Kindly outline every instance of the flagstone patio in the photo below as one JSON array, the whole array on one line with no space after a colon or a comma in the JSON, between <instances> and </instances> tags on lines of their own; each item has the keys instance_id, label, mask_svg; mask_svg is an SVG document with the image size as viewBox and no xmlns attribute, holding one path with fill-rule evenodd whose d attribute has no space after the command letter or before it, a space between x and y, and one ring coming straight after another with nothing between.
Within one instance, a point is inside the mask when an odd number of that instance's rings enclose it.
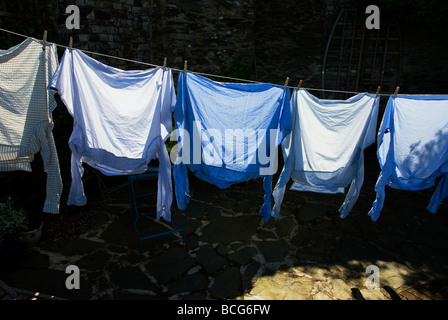
<instances>
[{"instance_id":1,"label":"flagstone patio","mask_svg":"<svg viewBox=\"0 0 448 320\"><path fill-rule=\"evenodd\" d=\"M373 191L378 171L371 149L366 159L366 178L359 200L347 218L341 219L337 213L345 195L301 193L293 191L286 192L280 216L265 223L258 213L263 201L262 180L254 180L232 186L223 190L190 176L191 202L185 213L185 242L182 234L176 233L143 241L145 251L141 253L137 235L130 225L128 196L126 185L109 194L110 198L103 198L97 190L95 179L91 179L85 190L90 200L85 208L69 208L58 217L46 216L46 235L38 245L22 252L14 259L3 261L1 280L12 287L37 291L65 299L161 299L318 300L435 300L448 298L448 205L443 203L436 214L429 213L425 208L431 196L432 189L415 192L387 189L385 206L378 221L373 222L367 215L375 195ZM174 203L171 222L158 222L146 218L139 220L138 227L145 232L158 232L180 228L182 219ZM68 265L76 265L80 271L80 289L67 290L65 283L69 275L65 271ZM366 268L371 265L377 266L379 271L379 288L368 289ZM65 221L81 230L74 234L56 231L58 221ZM124 178L100 177L108 188L127 182Z\"/></svg>"}]
</instances>

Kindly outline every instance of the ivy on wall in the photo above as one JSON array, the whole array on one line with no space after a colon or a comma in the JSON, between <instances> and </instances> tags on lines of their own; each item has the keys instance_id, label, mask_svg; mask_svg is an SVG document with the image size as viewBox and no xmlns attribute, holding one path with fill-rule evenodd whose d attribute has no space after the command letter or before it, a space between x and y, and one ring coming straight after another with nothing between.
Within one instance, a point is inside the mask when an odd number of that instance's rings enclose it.
<instances>
[{"instance_id":1,"label":"ivy on wall","mask_svg":"<svg viewBox=\"0 0 448 320\"><path fill-rule=\"evenodd\" d=\"M37 38L42 38L45 29L52 35L56 36L55 27L56 29L55 21L58 15L51 1L26 0L12 1L0 0L0 12L1 16L0 23L0 27L19 33L31 36ZM3 33L0 36L0 44L2 48L12 47L10 46L17 44L17 40L15 36L11 36Z\"/></svg>"}]
</instances>

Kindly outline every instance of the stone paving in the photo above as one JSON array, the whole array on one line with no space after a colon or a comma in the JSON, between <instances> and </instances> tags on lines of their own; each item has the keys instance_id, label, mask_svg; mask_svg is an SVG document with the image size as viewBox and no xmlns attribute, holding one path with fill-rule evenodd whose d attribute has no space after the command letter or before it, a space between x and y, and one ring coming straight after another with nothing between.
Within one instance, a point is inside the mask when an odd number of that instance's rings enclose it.
<instances>
[{"instance_id":1,"label":"stone paving","mask_svg":"<svg viewBox=\"0 0 448 320\"><path fill-rule=\"evenodd\" d=\"M181 234L172 234L143 241L145 251L141 254L136 234L129 224L127 188L112 192L110 201L90 201L88 230L80 235L64 241L47 240L24 252L12 267L2 274L2 281L13 287L38 291L65 299L116 300L140 299L203 300L207 299L268 300L437 300L448 298L448 205L442 204L437 214L430 214L425 208L430 198L432 190L414 192L387 189L385 206L378 221L373 223L367 215L375 195L373 189L378 172L375 158L366 156L366 179L359 200L347 218L339 218L337 211L345 195L312 194L287 191L280 216L265 223L258 212L263 200L262 180L254 180L232 186L222 190L190 176L191 202L185 213L185 243ZM181 218L174 204L172 211L172 223L160 223L144 218L138 223L139 231L157 232L180 226ZM68 276L65 272L68 265L79 266L81 276L80 289L68 290L64 284ZM378 288L370 289L366 288L366 268L372 264L378 267L380 280Z\"/></svg>"}]
</instances>

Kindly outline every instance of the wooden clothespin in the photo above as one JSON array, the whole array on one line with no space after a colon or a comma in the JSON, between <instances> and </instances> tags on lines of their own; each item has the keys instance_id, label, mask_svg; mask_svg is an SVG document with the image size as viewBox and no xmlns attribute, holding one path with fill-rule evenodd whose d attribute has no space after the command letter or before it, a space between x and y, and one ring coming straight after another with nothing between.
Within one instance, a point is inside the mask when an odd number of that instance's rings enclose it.
<instances>
[{"instance_id":1,"label":"wooden clothespin","mask_svg":"<svg viewBox=\"0 0 448 320\"><path fill-rule=\"evenodd\" d=\"M187 60L185 60L184 67L184 73L186 76L187 72Z\"/></svg>"},{"instance_id":2,"label":"wooden clothespin","mask_svg":"<svg viewBox=\"0 0 448 320\"><path fill-rule=\"evenodd\" d=\"M286 89L289 81L289 77L287 77L285 81L284 88L285 89Z\"/></svg>"},{"instance_id":3,"label":"wooden clothespin","mask_svg":"<svg viewBox=\"0 0 448 320\"><path fill-rule=\"evenodd\" d=\"M70 37L69 44L69 48L70 54L72 51L72 49L73 39L74 38Z\"/></svg>"},{"instance_id":4,"label":"wooden clothespin","mask_svg":"<svg viewBox=\"0 0 448 320\"><path fill-rule=\"evenodd\" d=\"M43 51L45 51L47 36L47 30L44 30L43 39Z\"/></svg>"},{"instance_id":5,"label":"wooden clothespin","mask_svg":"<svg viewBox=\"0 0 448 320\"><path fill-rule=\"evenodd\" d=\"M303 82L303 80L300 80L298 86L297 85L297 90L298 92Z\"/></svg>"},{"instance_id":6,"label":"wooden clothespin","mask_svg":"<svg viewBox=\"0 0 448 320\"><path fill-rule=\"evenodd\" d=\"M401 87L397 86L395 91L394 94L394 98L396 98L399 90L400 88Z\"/></svg>"},{"instance_id":7,"label":"wooden clothespin","mask_svg":"<svg viewBox=\"0 0 448 320\"><path fill-rule=\"evenodd\" d=\"M165 56L163 66L163 71L166 71L167 58Z\"/></svg>"},{"instance_id":8,"label":"wooden clothespin","mask_svg":"<svg viewBox=\"0 0 448 320\"><path fill-rule=\"evenodd\" d=\"M376 97L378 97L381 87L379 86L378 85L376 93Z\"/></svg>"}]
</instances>

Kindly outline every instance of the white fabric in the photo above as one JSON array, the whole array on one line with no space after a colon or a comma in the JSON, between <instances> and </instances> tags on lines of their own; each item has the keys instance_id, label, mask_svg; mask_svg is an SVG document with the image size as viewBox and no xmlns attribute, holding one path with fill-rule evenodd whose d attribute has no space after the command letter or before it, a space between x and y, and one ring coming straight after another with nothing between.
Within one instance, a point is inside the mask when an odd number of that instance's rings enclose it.
<instances>
[{"instance_id":1,"label":"white fabric","mask_svg":"<svg viewBox=\"0 0 448 320\"><path fill-rule=\"evenodd\" d=\"M68 110L74 119L74 127L69 143L72 153L72 183L68 201L69 205L84 205L87 200L82 186L83 161L106 175L121 175L144 173L150 160L159 157L159 167L157 216L169 221L172 198L171 171L171 163L164 143L172 129L172 112L176 100L171 70L160 68L141 70L122 70L105 65L74 48L71 52L67 49L49 85L51 89L58 91Z\"/></svg>"},{"instance_id":2,"label":"white fabric","mask_svg":"<svg viewBox=\"0 0 448 320\"><path fill-rule=\"evenodd\" d=\"M34 159L34 155L40 151L44 164L44 170L47 174L46 189L46 196L43 211L55 214L59 212L59 207L62 190L62 183L57 152L52 131L53 127L52 113L56 106L53 93L49 93L46 89L47 84L56 69L58 62L56 47L54 44L47 43L44 51L42 41L27 37L25 41L7 50L0 50L0 171L13 171L18 170L31 171L31 163Z\"/></svg>"},{"instance_id":3,"label":"white fabric","mask_svg":"<svg viewBox=\"0 0 448 320\"><path fill-rule=\"evenodd\" d=\"M346 100L330 100L318 99L305 90L294 91L291 101L293 128L291 134L284 140L282 147L285 164L273 193L275 202L272 214L276 217L279 213L286 186L290 178L294 179L291 190L325 193L344 193L346 185L352 184L339 211L342 218L347 216L357 199L364 180L364 165L363 150L375 141L379 101L374 95L363 93Z\"/></svg>"}]
</instances>

